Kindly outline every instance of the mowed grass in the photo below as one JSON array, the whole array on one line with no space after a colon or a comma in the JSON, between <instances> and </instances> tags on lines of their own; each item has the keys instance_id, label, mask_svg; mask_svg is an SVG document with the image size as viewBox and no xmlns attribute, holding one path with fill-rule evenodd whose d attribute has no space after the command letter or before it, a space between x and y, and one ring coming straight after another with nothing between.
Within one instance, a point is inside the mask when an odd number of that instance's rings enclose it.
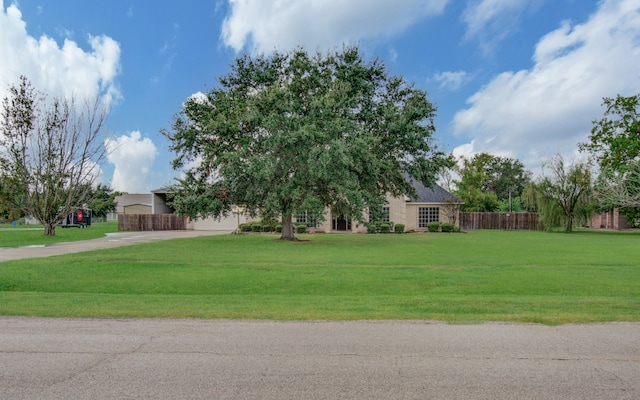
<instances>
[{"instance_id":1,"label":"mowed grass","mask_svg":"<svg viewBox=\"0 0 640 400\"><path fill-rule=\"evenodd\" d=\"M56 227L56 236L44 236L44 229L42 226L30 225L22 225L16 226L8 225L0 225L0 248L5 247L17 247L33 245L45 245L60 242L64 242L94 239L104 237L106 233L117 232L118 228L117 222L103 222L101 223L95 223L91 226L84 229L80 229L75 227L63 228L60 226Z\"/></svg>"},{"instance_id":2,"label":"mowed grass","mask_svg":"<svg viewBox=\"0 0 640 400\"><path fill-rule=\"evenodd\" d=\"M59 317L144 317L308 320L416 319L472 323L482 321L510 321L555 324L575 322L640 321L640 234L594 233L563 234L525 231L474 231L466 234L356 235L300 235L306 242L282 242L272 235L229 235L165 241L65 256L0 263L0 314Z\"/></svg>"}]
</instances>

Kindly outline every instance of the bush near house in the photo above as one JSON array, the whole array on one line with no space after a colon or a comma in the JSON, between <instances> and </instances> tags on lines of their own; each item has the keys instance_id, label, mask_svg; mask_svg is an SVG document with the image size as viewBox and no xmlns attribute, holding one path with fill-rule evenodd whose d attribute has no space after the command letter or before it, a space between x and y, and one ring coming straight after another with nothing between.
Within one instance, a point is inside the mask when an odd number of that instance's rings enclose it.
<instances>
[{"instance_id":1,"label":"bush near house","mask_svg":"<svg viewBox=\"0 0 640 400\"><path fill-rule=\"evenodd\" d=\"M440 227L442 232L453 232L454 230L454 224L450 223L442 223Z\"/></svg>"},{"instance_id":2,"label":"bush near house","mask_svg":"<svg viewBox=\"0 0 640 400\"><path fill-rule=\"evenodd\" d=\"M389 233L391 229L391 225L388 223L382 223L380 226L380 232L383 233Z\"/></svg>"},{"instance_id":3,"label":"bush near house","mask_svg":"<svg viewBox=\"0 0 640 400\"><path fill-rule=\"evenodd\" d=\"M405 225L403 224L396 224L394 228L394 232L400 234L404 233Z\"/></svg>"},{"instance_id":4,"label":"bush near house","mask_svg":"<svg viewBox=\"0 0 640 400\"><path fill-rule=\"evenodd\" d=\"M440 228L440 222L433 221L435 222L430 222L427 224L427 228L429 232L438 232Z\"/></svg>"},{"instance_id":5,"label":"bush near house","mask_svg":"<svg viewBox=\"0 0 640 400\"><path fill-rule=\"evenodd\" d=\"M251 226L253 232L261 232L262 228L262 225L258 223L252 223Z\"/></svg>"},{"instance_id":6,"label":"bush near house","mask_svg":"<svg viewBox=\"0 0 640 400\"><path fill-rule=\"evenodd\" d=\"M298 224L296 227L297 233L306 233L307 231L307 225L305 224Z\"/></svg>"}]
</instances>

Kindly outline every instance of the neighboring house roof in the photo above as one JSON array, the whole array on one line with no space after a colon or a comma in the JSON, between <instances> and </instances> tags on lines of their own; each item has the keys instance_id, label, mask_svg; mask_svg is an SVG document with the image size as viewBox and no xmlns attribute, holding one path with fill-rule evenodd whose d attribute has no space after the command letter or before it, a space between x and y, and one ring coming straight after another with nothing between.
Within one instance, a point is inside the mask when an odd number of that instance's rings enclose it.
<instances>
[{"instance_id":1,"label":"neighboring house roof","mask_svg":"<svg viewBox=\"0 0 640 400\"><path fill-rule=\"evenodd\" d=\"M428 188L418 181L412 180L412 183L417 193L417 197L408 199L408 202L417 203L447 203L462 204L463 202L440 186L436 184L431 188Z\"/></svg>"},{"instance_id":2,"label":"neighboring house roof","mask_svg":"<svg viewBox=\"0 0 640 400\"><path fill-rule=\"evenodd\" d=\"M169 186L165 186L151 191L151 193L156 194L165 194L174 193L175 189L174 188Z\"/></svg>"},{"instance_id":3,"label":"neighboring house roof","mask_svg":"<svg viewBox=\"0 0 640 400\"><path fill-rule=\"evenodd\" d=\"M140 204L151 205L152 198L150 194L123 194L115 197L114 201L116 204L116 212L120 213L124 212L124 207L129 206L135 204Z\"/></svg>"}]
</instances>

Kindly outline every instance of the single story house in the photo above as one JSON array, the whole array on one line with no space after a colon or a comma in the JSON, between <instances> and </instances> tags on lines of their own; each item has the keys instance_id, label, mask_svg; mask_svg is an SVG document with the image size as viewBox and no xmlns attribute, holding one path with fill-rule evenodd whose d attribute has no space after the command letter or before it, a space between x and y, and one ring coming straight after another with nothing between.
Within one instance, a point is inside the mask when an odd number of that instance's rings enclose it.
<instances>
[{"instance_id":1,"label":"single story house","mask_svg":"<svg viewBox=\"0 0 640 400\"><path fill-rule=\"evenodd\" d=\"M383 208L383 222L392 222L396 224L405 224L405 231L426 231L428 223L433 221L457 223L459 218L459 209L462 202L439 185L429 188L418 182L414 182L417 194L415 198L404 196L399 197L387 196L387 201ZM332 232L366 232L367 228L348 216L340 215L328 208L325 212L323 223L317 222L315 217L305 212L295 218L295 223L305 223L311 231L331 233ZM226 230L231 231L237 229L239 224L251 221L251 218L240 209L236 209L236 211L220 218L206 218L188 221L188 229L199 230ZM163 188L152 191L152 206L153 214L170 214L175 211L166 204L169 189ZM369 219L366 214L365 220Z\"/></svg>"},{"instance_id":2,"label":"single story house","mask_svg":"<svg viewBox=\"0 0 640 400\"><path fill-rule=\"evenodd\" d=\"M405 225L405 231L426 231L428 222L448 222L456 224L459 219L459 212L461 201L437 184L432 188L425 187L422 183L415 181L413 183L417 193L417 197L413 198L407 196L395 197L388 195L383 209L382 222L391 222ZM296 218L296 223L306 223L311 230L328 233L335 232L342 232L363 233L367 232L367 227L346 216L334 213L328 208L325 212L325 220L321 223L316 223L313 217L304 213ZM370 218L365 214L364 219L370 222Z\"/></svg>"}]
</instances>

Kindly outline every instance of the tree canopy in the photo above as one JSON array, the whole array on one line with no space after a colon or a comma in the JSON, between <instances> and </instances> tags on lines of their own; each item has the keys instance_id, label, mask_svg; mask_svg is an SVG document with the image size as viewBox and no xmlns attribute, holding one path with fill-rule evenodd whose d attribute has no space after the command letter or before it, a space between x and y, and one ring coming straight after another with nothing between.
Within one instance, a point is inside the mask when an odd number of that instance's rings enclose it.
<instances>
[{"instance_id":1,"label":"tree canopy","mask_svg":"<svg viewBox=\"0 0 640 400\"><path fill-rule=\"evenodd\" d=\"M574 224L580 220L585 221L591 214L593 210L591 199L592 187L590 166L585 163L565 163L563 156L558 155L550 159L545 165L545 169L550 173L542 176L536 181L529 184L523 194L525 201L535 207L541 215L540 219L545 229L550 230L555 227L564 226L566 232L572 232Z\"/></svg>"},{"instance_id":2,"label":"tree canopy","mask_svg":"<svg viewBox=\"0 0 640 400\"><path fill-rule=\"evenodd\" d=\"M429 186L434 185L437 172L451 163L450 158L433 144L435 106L427 100L427 94L399 76L390 75L381 60L365 61L356 47L346 47L341 51L311 55L302 49L265 56L244 56L237 58L229 73L219 78L218 86L205 94L190 97L175 117L170 130L163 131L177 155L172 165L177 169L186 168L185 176L179 182L173 202L177 212L195 218L229 213L231 205L243 206L253 215L259 214L264 218L281 217L283 239L294 239L292 217L304 211L310 212L321 221L326 206L360 221L367 207L374 210L382 207L387 192L396 195L415 193L407 178L412 177Z\"/></svg>"},{"instance_id":3,"label":"tree canopy","mask_svg":"<svg viewBox=\"0 0 640 400\"><path fill-rule=\"evenodd\" d=\"M629 164L634 161L640 161L640 94L626 97L619 95L615 98L603 98L603 104L605 108L604 117L599 120L594 120L589 142L579 144L580 150L590 152L596 159L603 170L611 169L620 172L624 172Z\"/></svg>"},{"instance_id":4,"label":"tree canopy","mask_svg":"<svg viewBox=\"0 0 640 400\"><path fill-rule=\"evenodd\" d=\"M456 188L455 193L457 197L464 201L463 210L470 211L493 212L501 208L501 204L506 204L506 211L511 211L510 200L518 199L527 183L530 181L531 173L525 169L523 164L519 160L506 157L495 156L487 153L480 153L470 159L462 158L461 163L456 170L460 178L454 182Z\"/></svg>"},{"instance_id":5,"label":"tree canopy","mask_svg":"<svg viewBox=\"0 0 640 400\"><path fill-rule=\"evenodd\" d=\"M44 235L55 235L55 228L67 214L88 200L88 192L96 178L96 166L104 157L105 151L99 139L104 127L106 112L99 101L77 104L73 98L55 98L46 102L45 96L37 91L26 77L21 77L19 85L9 86L9 96L3 99L0 123L0 169L4 182L11 183L3 190L12 207L21 210L22 214L32 216L44 225Z\"/></svg>"}]
</instances>

